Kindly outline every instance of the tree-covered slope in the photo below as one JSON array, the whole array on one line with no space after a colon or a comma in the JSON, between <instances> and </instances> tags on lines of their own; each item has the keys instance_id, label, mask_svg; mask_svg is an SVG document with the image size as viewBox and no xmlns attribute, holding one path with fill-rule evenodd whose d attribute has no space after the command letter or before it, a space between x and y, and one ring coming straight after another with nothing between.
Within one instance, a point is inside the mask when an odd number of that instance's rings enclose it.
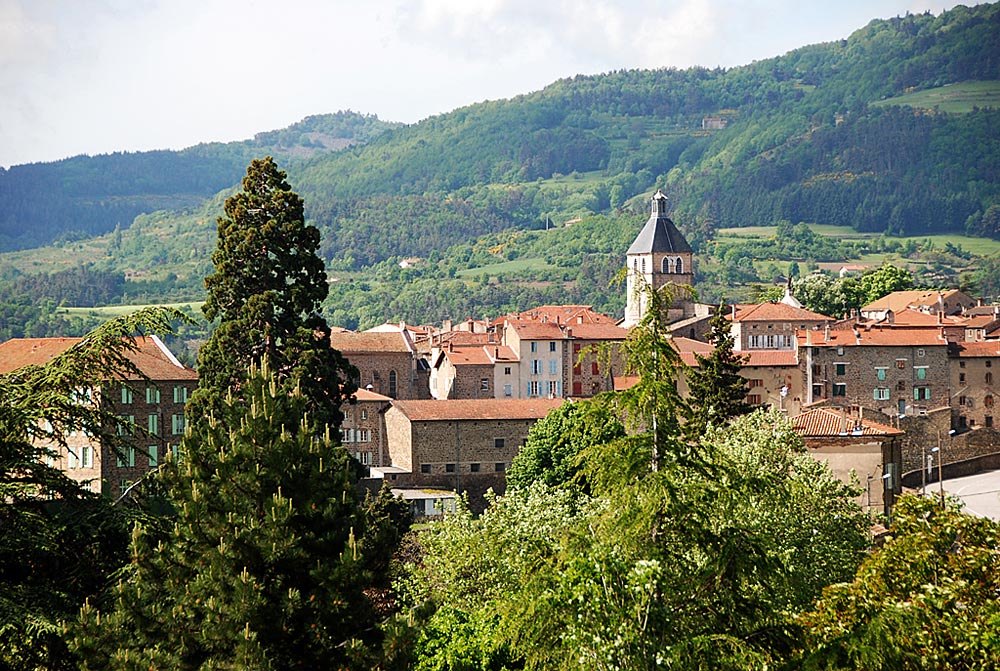
<instances>
[{"instance_id":1,"label":"tree-covered slope","mask_svg":"<svg viewBox=\"0 0 1000 671\"><path fill-rule=\"evenodd\" d=\"M137 215L162 210L177 210L201 203L204 199L238 183L246 164L254 157L269 154L289 160L335 150L368 140L395 125L380 121L377 117L348 112L309 117L285 129L258 134L254 139L241 142L201 144L181 151L155 151L74 157L55 162L13 166L8 170L0 169L0 251L41 246L60 239L84 238L108 232L119 226L126 229Z\"/></svg>"}]
</instances>

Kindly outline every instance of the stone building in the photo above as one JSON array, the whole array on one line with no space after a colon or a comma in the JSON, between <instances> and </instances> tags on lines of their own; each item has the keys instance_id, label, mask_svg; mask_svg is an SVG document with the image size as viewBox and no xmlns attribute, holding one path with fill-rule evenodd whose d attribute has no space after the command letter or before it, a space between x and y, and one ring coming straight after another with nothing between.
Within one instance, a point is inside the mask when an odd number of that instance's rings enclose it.
<instances>
[{"instance_id":1,"label":"stone building","mask_svg":"<svg viewBox=\"0 0 1000 671\"><path fill-rule=\"evenodd\" d=\"M733 305L730 312L731 330L734 340L734 349L740 351L767 350L787 350L791 351L796 349L796 331L823 327L834 322L830 317L782 302L767 302L759 304Z\"/></svg>"},{"instance_id":2,"label":"stone building","mask_svg":"<svg viewBox=\"0 0 1000 671\"><path fill-rule=\"evenodd\" d=\"M950 381L953 413L953 426L958 429L979 427L994 428L995 422L1000 406L997 402L1000 393L1000 340L976 342L959 342L951 344L950 351L952 364Z\"/></svg>"},{"instance_id":3,"label":"stone building","mask_svg":"<svg viewBox=\"0 0 1000 671\"><path fill-rule=\"evenodd\" d=\"M791 418L794 429L802 438L811 456L826 462L835 476L843 482L851 484L853 474L864 488L858 498L858 502L864 509L889 514L897 496L902 490L902 471L901 467L904 432L891 426L872 421L861 415L851 415L844 409L815 408Z\"/></svg>"},{"instance_id":4,"label":"stone building","mask_svg":"<svg viewBox=\"0 0 1000 671\"><path fill-rule=\"evenodd\" d=\"M804 386L805 404L824 401L833 406L877 410L888 416L924 414L936 408L949 405L951 397L948 350L948 345L939 328L896 328L886 325L866 325L852 324L844 328L800 331L797 335L799 364Z\"/></svg>"},{"instance_id":5,"label":"stone building","mask_svg":"<svg viewBox=\"0 0 1000 671\"><path fill-rule=\"evenodd\" d=\"M429 367L426 359L420 356L409 330L403 329L394 331L332 332L330 338L331 346L341 352L358 371L357 387L396 399L430 399L429 384Z\"/></svg>"},{"instance_id":6,"label":"stone building","mask_svg":"<svg viewBox=\"0 0 1000 671\"><path fill-rule=\"evenodd\" d=\"M391 467L372 468L372 473L386 478L393 488L442 488L469 493L471 508L480 510L485 506L483 495L489 487L499 494L505 492L505 472L527 438L530 428L550 411L563 403L561 399L534 398L505 400L490 399L441 401L429 400L395 401L384 414Z\"/></svg>"},{"instance_id":7,"label":"stone building","mask_svg":"<svg viewBox=\"0 0 1000 671\"><path fill-rule=\"evenodd\" d=\"M747 379L749 388L747 402L753 405L762 405L772 407L790 416L798 415L803 406L803 387L796 352L792 350L752 350L743 354L745 361L739 375Z\"/></svg>"},{"instance_id":8,"label":"stone building","mask_svg":"<svg viewBox=\"0 0 1000 671\"><path fill-rule=\"evenodd\" d=\"M388 464L389 459L384 422L384 412L390 407L392 398L363 389L358 389L351 398L341 407L344 417L340 431L342 444L361 464L368 466L380 466Z\"/></svg>"},{"instance_id":9,"label":"stone building","mask_svg":"<svg viewBox=\"0 0 1000 671\"><path fill-rule=\"evenodd\" d=\"M126 355L148 380L135 376L125 379L110 379L102 381L99 388L87 391L84 402L107 404L114 413L126 421L125 430L131 437L128 447L119 455L111 445L102 444L82 432L70 435L68 447L54 447L55 454L48 462L91 491L115 498L123 495L130 486L158 467L168 453L175 453L185 430L184 406L197 385L197 372L181 364L157 336L136 338L137 349ZM8 340L0 345L0 373L7 373L28 365L42 365L80 342L82 338L28 338Z\"/></svg>"}]
</instances>

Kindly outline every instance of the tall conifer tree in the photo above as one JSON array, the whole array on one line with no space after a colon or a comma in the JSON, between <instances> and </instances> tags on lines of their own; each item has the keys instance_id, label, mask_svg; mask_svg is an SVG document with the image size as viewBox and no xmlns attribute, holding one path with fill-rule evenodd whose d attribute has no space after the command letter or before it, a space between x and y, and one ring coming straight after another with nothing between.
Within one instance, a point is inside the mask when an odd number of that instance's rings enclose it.
<instances>
[{"instance_id":1,"label":"tall conifer tree","mask_svg":"<svg viewBox=\"0 0 1000 671\"><path fill-rule=\"evenodd\" d=\"M707 335L714 346L710 355L695 354L698 366L687 370L689 390L687 419L684 429L688 436L696 439L704 434L709 425L720 425L734 418L752 411L754 407L746 401L749 388L746 379L739 375L745 359L736 353L734 339L731 333L731 324L726 318L725 306L720 304L719 309L710 321L710 331Z\"/></svg>"},{"instance_id":2,"label":"tall conifer tree","mask_svg":"<svg viewBox=\"0 0 1000 671\"><path fill-rule=\"evenodd\" d=\"M277 377L286 388L300 387L312 427L319 433L324 425L337 426L341 420L340 403L351 379L350 368L345 359L329 343L330 329L319 312L329 290L323 262L317 254L321 234L315 227L305 223L303 200L293 191L271 157L252 161L242 182L243 190L225 201L225 216L218 218L218 242L212 260L216 271L205 279L208 295L203 310L208 320L220 320L213 334L199 351L198 365L200 384L189 408L194 416L206 416L217 407L228 389L240 397L239 387L248 367L268 360Z\"/></svg>"}]
</instances>

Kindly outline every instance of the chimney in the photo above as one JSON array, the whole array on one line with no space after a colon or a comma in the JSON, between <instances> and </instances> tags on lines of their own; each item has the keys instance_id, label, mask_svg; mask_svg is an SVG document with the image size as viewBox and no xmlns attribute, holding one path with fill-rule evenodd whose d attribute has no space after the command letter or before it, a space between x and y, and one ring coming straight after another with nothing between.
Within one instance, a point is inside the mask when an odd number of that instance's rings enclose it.
<instances>
[{"instance_id":1,"label":"chimney","mask_svg":"<svg viewBox=\"0 0 1000 671\"><path fill-rule=\"evenodd\" d=\"M830 336L830 329L828 321L825 325L824 335L824 339L829 342Z\"/></svg>"},{"instance_id":2,"label":"chimney","mask_svg":"<svg viewBox=\"0 0 1000 671\"><path fill-rule=\"evenodd\" d=\"M442 324L442 331L445 332L451 332L452 330L452 323L450 319L445 319Z\"/></svg>"},{"instance_id":3,"label":"chimney","mask_svg":"<svg viewBox=\"0 0 1000 671\"><path fill-rule=\"evenodd\" d=\"M567 338L571 338L573 337L571 328L567 328L565 332L565 334Z\"/></svg>"},{"instance_id":4,"label":"chimney","mask_svg":"<svg viewBox=\"0 0 1000 671\"><path fill-rule=\"evenodd\" d=\"M846 408L842 408L842 427L841 434L844 435L848 434L847 427L847 412Z\"/></svg>"},{"instance_id":5,"label":"chimney","mask_svg":"<svg viewBox=\"0 0 1000 671\"><path fill-rule=\"evenodd\" d=\"M494 360L499 360L499 351L498 347L495 347L494 350Z\"/></svg>"}]
</instances>

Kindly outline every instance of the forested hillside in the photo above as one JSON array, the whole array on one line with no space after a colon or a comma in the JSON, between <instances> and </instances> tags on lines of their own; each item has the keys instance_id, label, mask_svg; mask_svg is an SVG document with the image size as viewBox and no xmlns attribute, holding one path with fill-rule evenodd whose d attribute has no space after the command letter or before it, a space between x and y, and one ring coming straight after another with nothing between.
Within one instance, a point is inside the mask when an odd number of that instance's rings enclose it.
<instances>
[{"instance_id":1,"label":"forested hillside","mask_svg":"<svg viewBox=\"0 0 1000 671\"><path fill-rule=\"evenodd\" d=\"M324 233L320 252L338 283L325 309L343 326L370 325L383 319L431 320L516 309L531 301L581 301L615 312L621 297L605 285L645 216L645 197L658 186L671 197L674 217L698 253L702 298L749 294L752 283L769 283L787 271L790 260L805 270L850 251L880 261L903 250L925 265L927 282L955 284L966 280L987 294L998 288L974 269L993 265L971 261L967 249L892 238L964 233L1000 239L1000 19L1000 4L874 21L841 41L803 47L785 55L730 69L632 70L563 79L533 94L472 105L407 126L350 113L315 117L244 143L202 145L180 152L120 154L11 168L0 176L0 245L12 249L59 241L39 257L8 256L17 269L6 276L59 272L79 265L125 278L120 300L198 300L221 205L252 155L274 154L305 201L309 219ZM844 247L797 227L796 239L764 240L747 253L744 241L719 238L718 229L755 226L790 231L800 222L832 224L872 237ZM400 269L398 261L418 257L417 267ZM67 293L52 299L74 303Z\"/></svg>"},{"instance_id":2,"label":"forested hillside","mask_svg":"<svg viewBox=\"0 0 1000 671\"><path fill-rule=\"evenodd\" d=\"M242 142L201 144L181 151L157 151L74 157L55 162L14 166L7 170L0 168L0 251L43 246L58 240L79 239L107 233L116 227L127 228L138 214L162 210L177 210L201 203L207 198L238 183L247 163L253 157L269 154L289 160L364 142L393 126L372 116L340 112L310 117L286 129L258 134L254 139Z\"/></svg>"}]
</instances>

